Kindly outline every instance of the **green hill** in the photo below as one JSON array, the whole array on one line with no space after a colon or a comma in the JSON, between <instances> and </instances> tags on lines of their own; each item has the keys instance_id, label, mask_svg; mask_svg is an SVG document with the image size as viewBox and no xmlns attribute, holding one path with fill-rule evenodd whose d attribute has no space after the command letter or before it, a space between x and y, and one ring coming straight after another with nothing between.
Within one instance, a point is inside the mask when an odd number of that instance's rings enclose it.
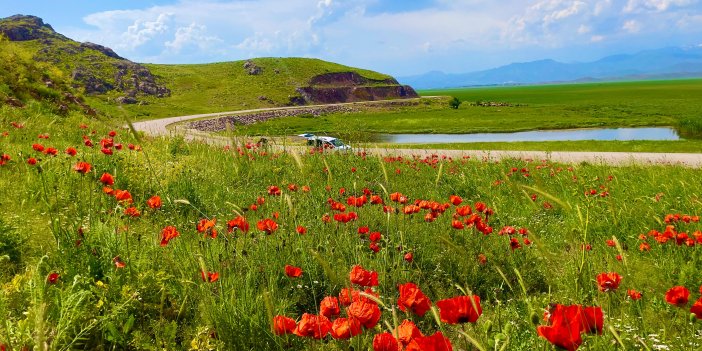
<instances>
[{"instance_id":1,"label":"green hill","mask_svg":"<svg viewBox=\"0 0 702 351\"><path fill-rule=\"evenodd\" d=\"M126 113L138 119L154 118L191 113L202 113L265 107L361 101L413 97L418 96L411 87L401 85L389 75L309 58L264 58L220 63L180 65L138 64L121 57L111 49L97 44L76 42L56 32L39 17L16 15L0 20L0 33L9 39L15 51L22 51L24 56L63 77L65 82L84 96L89 104L110 115ZM8 84L8 78L4 77L1 83Z\"/></svg>"}]
</instances>

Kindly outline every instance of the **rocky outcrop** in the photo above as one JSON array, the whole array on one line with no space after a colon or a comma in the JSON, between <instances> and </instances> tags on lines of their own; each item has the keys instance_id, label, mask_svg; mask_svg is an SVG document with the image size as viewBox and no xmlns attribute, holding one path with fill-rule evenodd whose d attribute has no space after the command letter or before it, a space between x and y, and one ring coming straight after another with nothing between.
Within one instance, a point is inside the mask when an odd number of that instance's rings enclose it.
<instances>
[{"instance_id":1,"label":"rocky outcrop","mask_svg":"<svg viewBox=\"0 0 702 351\"><path fill-rule=\"evenodd\" d=\"M42 19L35 16L19 15L15 15L0 20L0 32L11 41L26 41L38 39L43 39L53 37L66 38L55 32L49 24L44 23Z\"/></svg>"},{"instance_id":2,"label":"rocky outcrop","mask_svg":"<svg viewBox=\"0 0 702 351\"><path fill-rule=\"evenodd\" d=\"M409 86L401 86L395 79L391 78L380 80L371 79L363 76L355 72L342 72L340 73L329 73L316 76L310 80L310 86L297 88L297 92L301 95L290 98L290 105L315 104L325 104L396 99L415 98L419 95Z\"/></svg>"},{"instance_id":3,"label":"rocky outcrop","mask_svg":"<svg viewBox=\"0 0 702 351\"><path fill-rule=\"evenodd\" d=\"M110 48L90 42L80 43L74 41L55 32L49 24L45 24L41 18L33 16L16 15L0 20L0 31L12 41L18 41L39 40L42 44L35 57L36 60L50 62L67 71L75 83L73 87L82 87L87 94L103 94L113 91L124 93L122 103L137 103L136 96L148 96L165 97L170 96L170 90L163 85L157 83L156 77L144 66L121 57Z\"/></svg>"}]
</instances>

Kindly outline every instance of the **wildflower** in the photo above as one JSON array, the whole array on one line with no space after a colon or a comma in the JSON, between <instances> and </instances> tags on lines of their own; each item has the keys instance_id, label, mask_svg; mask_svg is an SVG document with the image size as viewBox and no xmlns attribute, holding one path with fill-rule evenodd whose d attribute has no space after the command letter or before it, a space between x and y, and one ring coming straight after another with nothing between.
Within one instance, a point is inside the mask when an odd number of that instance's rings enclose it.
<instances>
[{"instance_id":1,"label":"wildflower","mask_svg":"<svg viewBox=\"0 0 702 351\"><path fill-rule=\"evenodd\" d=\"M361 334L362 331L360 322L356 318L351 317L347 318L339 318L335 320L332 324L331 329L331 335L334 339L343 340L348 339L357 335Z\"/></svg>"},{"instance_id":2,"label":"wildflower","mask_svg":"<svg viewBox=\"0 0 702 351\"><path fill-rule=\"evenodd\" d=\"M420 337L424 336L421 332L413 322L409 320L403 320L399 326L395 329L395 333L398 338L396 342L399 342L403 347L408 345L413 340Z\"/></svg>"},{"instance_id":3,"label":"wildflower","mask_svg":"<svg viewBox=\"0 0 702 351\"><path fill-rule=\"evenodd\" d=\"M691 313L695 314L696 318L698 319L702 319L702 297L700 297L693 305L690 310Z\"/></svg>"},{"instance_id":4,"label":"wildflower","mask_svg":"<svg viewBox=\"0 0 702 351\"><path fill-rule=\"evenodd\" d=\"M180 235L176 228L173 226L167 226L162 230L161 235L161 241L160 246L165 247L169 242L171 240Z\"/></svg>"},{"instance_id":5,"label":"wildflower","mask_svg":"<svg viewBox=\"0 0 702 351\"><path fill-rule=\"evenodd\" d=\"M216 238L218 234L216 228L215 229L216 221L216 217L211 220L205 218L200 220L196 227L197 231L200 233L204 233L206 238L208 236L212 238Z\"/></svg>"},{"instance_id":6,"label":"wildflower","mask_svg":"<svg viewBox=\"0 0 702 351\"><path fill-rule=\"evenodd\" d=\"M32 157L27 160L27 162L28 164L33 166L36 165L37 161L35 158Z\"/></svg>"},{"instance_id":7,"label":"wildflower","mask_svg":"<svg viewBox=\"0 0 702 351\"><path fill-rule=\"evenodd\" d=\"M405 284L400 284L398 287L399 293L399 297L397 301L397 304L400 310L404 312L409 308L414 313L421 317L431 308L431 302L427 296L420 290L418 286L410 282Z\"/></svg>"},{"instance_id":8,"label":"wildflower","mask_svg":"<svg viewBox=\"0 0 702 351\"><path fill-rule=\"evenodd\" d=\"M265 233L270 235L271 234L278 228L278 224L274 221L271 219L267 218L257 222L257 228L261 231L265 232Z\"/></svg>"},{"instance_id":9,"label":"wildflower","mask_svg":"<svg viewBox=\"0 0 702 351\"><path fill-rule=\"evenodd\" d=\"M440 311L440 318L442 322L452 324L464 323L466 322L475 323L482 313L482 309L480 305L480 297L476 295L470 296L459 296L452 298L438 301L436 304Z\"/></svg>"},{"instance_id":10,"label":"wildflower","mask_svg":"<svg viewBox=\"0 0 702 351\"><path fill-rule=\"evenodd\" d=\"M513 252L515 250L521 248L521 244L519 243L518 239L514 238L510 238L510 247Z\"/></svg>"},{"instance_id":11,"label":"wildflower","mask_svg":"<svg viewBox=\"0 0 702 351\"><path fill-rule=\"evenodd\" d=\"M89 173L91 169L91 165L89 163L81 161L81 162L76 163L74 166L74 170L79 173L81 174L85 174Z\"/></svg>"},{"instance_id":12,"label":"wildflower","mask_svg":"<svg viewBox=\"0 0 702 351\"><path fill-rule=\"evenodd\" d=\"M641 292L632 289L628 289L627 291L627 295L630 299L634 301L638 300L642 298L642 296Z\"/></svg>"},{"instance_id":13,"label":"wildflower","mask_svg":"<svg viewBox=\"0 0 702 351\"><path fill-rule=\"evenodd\" d=\"M307 229L303 226L300 225L296 227L296 231L298 234L303 235L307 233Z\"/></svg>"},{"instance_id":14,"label":"wildflower","mask_svg":"<svg viewBox=\"0 0 702 351\"><path fill-rule=\"evenodd\" d=\"M321 339L325 337L330 332L332 324L327 317L321 316L305 313L300 320L297 325L293 333L298 336L303 337L312 337L316 339Z\"/></svg>"},{"instance_id":15,"label":"wildflower","mask_svg":"<svg viewBox=\"0 0 702 351\"><path fill-rule=\"evenodd\" d=\"M40 152L44 151L45 147L41 144L36 143L32 145L33 150Z\"/></svg>"},{"instance_id":16,"label":"wildflower","mask_svg":"<svg viewBox=\"0 0 702 351\"><path fill-rule=\"evenodd\" d=\"M156 209L161 208L162 204L162 202L160 196L156 195L148 199L146 203L149 208Z\"/></svg>"},{"instance_id":17,"label":"wildflower","mask_svg":"<svg viewBox=\"0 0 702 351\"><path fill-rule=\"evenodd\" d=\"M689 300L690 291L686 288L682 286L676 286L671 288L666 292L665 297L666 301L670 304L675 305L681 307L687 304Z\"/></svg>"},{"instance_id":18,"label":"wildflower","mask_svg":"<svg viewBox=\"0 0 702 351\"><path fill-rule=\"evenodd\" d=\"M372 242L377 242L381 240L382 236L383 235L379 232L371 232L369 236L369 240Z\"/></svg>"},{"instance_id":19,"label":"wildflower","mask_svg":"<svg viewBox=\"0 0 702 351\"><path fill-rule=\"evenodd\" d=\"M596 278L598 286L600 291L604 292L613 291L617 289L622 279L622 278L618 273L614 272L610 272L608 273L604 273L598 274Z\"/></svg>"},{"instance_id":20,"label":"wildflower","mask_svg":"<svg viewBox=\"0 0 702 351\"><path fill-rule=\"evenodd\" d=\"M379 321L381 316L381 312L378 306L374 302L365 300L361 300L353 302L348 308L347 313L348 315L357 319L365 328L370 329L374 327Z\"/></svg>"},{"instance_id":21,"label":"wildflower","mask_svg":"<svg viewBox=\"0 0 702 351\"><path fill-rule=\"evenodd\" d=\"M289 317L278 315L273 318L273 330L276 335L280 335L291 334L295 330L296 326L295 320Z\"/></svg>"},{"instance_id":22,"label":"wildflower","mask_svg":"<svg viewBox=\"0 0 702 351\"><path fill-rule=\"evenodd\" d=\"M116 268L123 268L127 265L126 264L120 257L121 256L115 256L112 261Z\"/></svg>"},{"instance_id":23,"label":"wildflower","mask_svg":"<svg viewBox=\"0 0 702 351\"><path fill-rule=\"evenodd\" d=\"M366 271L363 267L359 265L355 265L350 272L350 281L354 284L365 286L378 286L378 273L374 271Z\"/></svg>"},{"instance_id":24,"label":"wildflower","mask_svg":"<svg viewBox=\"0 0 702 351\"><path fill-rule=\"evenodd\" d=\"M53 272L47 276L47 282L50 284L55 284L59 281L58 280L60 277L59 273Z\"/></svg>"},{"instance_id":25,"label":"wildflower","mask_svg":"<svg viewBox=\"0 0 702 351\"><path fill-rule=\"evenodd\" d=\"M395 338L391 333L386 332L384 333L374 335L373 344L373 351L400 351L401 348L398 342Z\"/></svg>"},{"instance_id":26,"label":"wildflower","mask_svg":"<svg viewBox=\"0 0 702 351\"><path fill-rule=\"evenodd\" d=\"M339 305L339 301L337 297L329 296L323 298L320 304L320 315L330 318L334 317L339 315L341 311Z\"/></svg>"},{"instance_id":27,"label":"wildflower","mask_svg":"<svg viewBox=\"0 0 702 351\"><path fill-rule=\"evenodd\" d=\"M68 147L65 151L66 154L70 156L76 156L77 152L77 150L76 149L72 147Z\"/></svg>"},{"instance_id":28,"label":"wildflower","mask_svg":"<svg viewBox=\"0 0 702 351\"><path fill-rule=\"evenodd\" d=\"M201 271L201 277L204 282L214 283L215 282L219 279L219 273L217 272L207 272L207 274L206 275L204 271Z\"/></svg>"},{"instance_id":29,"label":"wildflower","mask_svg":"<svg viewBox=\"0 0 702 351\"><path fill-rule=\"evenodd\" d=\"M456 195L450 195L449 198L449 202L455 206L456 206L460 205L463 201L461 197Z\"/></svg>"},{"instance_id":30,"label":"wildflower","mask_svg":"<svg viewBox=\"0 0 702 351\"><path fill-rule=\"evenodd\" d=\"M140 214L139 210L135 207L131 206L133 207L129 207L124 210L124 214L130 217L135 217L135 218L140 216Z\"/></svg>"},{"instance_id":31,"label":"wildflower","mask_svg":"<svg viewBox=\"0 0 702 351\"><path fill-rule=\"evenodd\" d=\"M279 187L274 185L270 185L268 189L268 194L274 196L279 196L281 195L281 191Z\"/></svg>"},{"instance_id":32,"label":"wildflower","mask_svg":"<svg viewBox=\"0 0 702 351\"><path fill-rule=\"evenodd\" d=\"M301 276L303 272L301 268L299 267L294 266L290 265L286 265L284 269L287 276L293 278L297 278Z\"/></svg>"},{"instance_id":33,"label":"wildflower","mask_svg":"<svg viewBox=\"0 0 702 351\"><path fill-rule=\"evenodd\" d=\"M403 259L407 262L411 263L413 260L413 253L411 252L407 252L403 257Z\"/></svg>"},{"instance_id":34,"label":"wildflower","mask_svg":"<svg viewBox=\"0 0 702 351\"><path fill-rule=\"evenodd\" d=\"M581 324L579 321L579 315L566 315L566 306L560 305L556 305L554 309L550 314L550 318L551 325L547 326L537 326L537 334L546 339L555 346L571 351L577 350L582 343L581 330Z\"/></svg>"},{"instance_id":35,"label":"wildflower","mask_svg":"<svg viewBox=\"0 0 702 351\"><path fill-rule=\"evenodd\" d=\"M104 184L105 185L110 186L114 185L114 177L109 173L103 173L101 177L100 178L100 182Z\"/></svg>"},{"instance_id":36,"label":"wildflower","mask_svg":"<svg viewBox=\"0 0 702 351\"><path fill-rule=\"evenodd\" d=\"M414 339L407 346L406 351L421 351L425 350L444 351L453 351L452 345L449 339L443 335L439 330L432 335L430 336L421 336Z\"/></svg>"},{"instance_id":37,"label":"wildflower","mask_svg":"<svg viewBox=\"0 0 702 351\"><path fill-rule=\"evenodd\" d=\"M126 190L115 190L114 193L115 198L118 202L122 202L130 204L134 201L133 200L131 194Z\"/></svg>"}]
</instances>

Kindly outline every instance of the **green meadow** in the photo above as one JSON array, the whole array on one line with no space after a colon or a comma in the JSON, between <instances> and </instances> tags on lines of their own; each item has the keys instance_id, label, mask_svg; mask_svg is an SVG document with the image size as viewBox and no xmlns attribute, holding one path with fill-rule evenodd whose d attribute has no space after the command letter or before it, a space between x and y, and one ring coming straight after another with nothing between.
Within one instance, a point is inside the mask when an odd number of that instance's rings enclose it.
<instances>
[{"instance_id":1,"label":"green meadow","mask_svg":"<svg viewBox=\"0 0 702 351\"><path fill-rule=\"evenodd\" d=\"M246 144L224 148L172 139L143 138L119 127L121 123L103 122L75 113L60 117L36 102L22 109L3 107L0 113L0 196L3 215L0 219L0 298L0 345L9 350L113 349L118 350L376 350L374 339L412 321L423 335L441 336L443 350L550 350L553 344L537 334L537 329L561 331L542 318L553 304L601 308L603 316L585 331L575 321L576 345L588 350L637 349L699 350L702 325L691 312L700 307L702 225L699 221L702 180L699 170L673 166L566 165L518 160L493 161L382 157L360 154L286 154ZM461 296L480 296L481 314L471 323L441 305ZM412 282L429 301L429 311L401 310L398 299L410 303L397 286ZM364 321L352 338L328 335L330 323L350 316ZM340 296L343 288L358 292L351 305L335 312L319 305ZM377 274L378 283L349 276L356 264ZM665 297L677 285L691 292L685 301ZM319 313L329 314L329 322L302 326L304 321ZM273 324L276 315L292 319L292 330ZM622 280L603 282L599 275L613 271ZM301 277L286 274L286 264L302 269ZM148 201L159 195L161 206ZM74 157L65 151L75 147Z\"/></svg>"}]
</instances>

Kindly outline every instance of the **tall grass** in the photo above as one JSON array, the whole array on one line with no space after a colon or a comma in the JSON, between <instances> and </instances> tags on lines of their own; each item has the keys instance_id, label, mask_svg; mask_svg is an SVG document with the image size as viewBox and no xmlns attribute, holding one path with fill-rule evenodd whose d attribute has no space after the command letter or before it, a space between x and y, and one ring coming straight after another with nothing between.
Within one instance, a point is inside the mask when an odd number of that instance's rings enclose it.
<instances>
[{"instance_id":1,"label":"tall grass","mask_svg":"<svg viewBox=\"0 0 702 351\"><path fill-rule=\"evenodd\" d=\"M454 348L525 349L546 348L548 343L536 335L534 324L551 302L604 307L607 335L585 338L587 349L611 350L613 338L627 348L666 346L672 349L699 347L700 324L689 323L686 310L665 303L664 294L669 287L680 284L696 292L702 281L700 247L651 242L651 252L641 252L639 234L665 229L664 216L669 213L699 215L702 175L696 170L681 167L646 166L562 165L534 160L505 160L498 163L440 157L395 158L345 154L285 154L237 145L227 149L173 139L146 139L141 143L119 128L114 141L125 146L110 157L101 153L98 146L111 127L76 115L58 119L26 110L2 109L0 127L10 135L0 138L0 151L13 159L0 168L0 190L4 223L11 223L10 235L0 234L1 246L19 249L1 255L16 257L12 272L1 275L0 313L7 318L0 326L0 343L14 349L142 349L333 350L370 349L374 335L408 317L427 335L440 330L454 343ZM349 286L348 273L357 264L379 273L378 299L385 306L380 325L348 341L317 340L272 334L271 317L278 314L298 318L305 312L318 313L320 300ZM470 293L480 295L484 311L477 324L458 327L439 322L430 311L423 317L397 311L397 284L415 282L432 301ZM473 228L458 230L451 228L454 205L432 222L424 221L425 212L403 215L402 206L389 199L393 192L401 192L412 202L421 199L447 202L450 195L459 195L472 206L481 201L496 212L488 221L494 232L486 236ZM327 199L345 203L348 195L361 196L365 187L401 213L385 213L378 204L346 209L358 213L358 221L324 223L322 217L334 214ZM141 216L132 218L123 213L130 205L105 194L99 179L104 171L115 176L114 189L128 189ZM608 293L598 292L595 275L615 270L624 277L619 290ZM505 226L528 229L531 244L512 250L509 236L497 234ZM359 238L360 225L382 233L379 252L370 251L368 240ZM227 233L227 221L241 215L246 217L252 229ZM195 225L202 219L216 220L216 239L198 232ZM256 228L257 221L265 218L275 219L280 228L268 235ZM174 225L181 235L161 247L161 230ZM54 157L32 150L33 142L55 147L62 152ZM283 273L286 263L304 269L301 278L289 278ZM81 175L72 168L79 160L92 163L91 173ZM701 228L700 223L676 223L676 227L690 235ZM164 200L161 209L150 209L145 201L155 194ZM642 290L644 298L636 302L626 298L626 289ZM219 273L219 279L211 283L201 279L201 271ZM61 153L69 146L79 149L76 158ZM268 195L271 184L280 187L282 196ZM82 146L84 134L97 145L93 148ZM141 151L127 149L129 143L141 144ZM30 156L39 159L34 167L25 162ZM305 226L307 234L297 234L296 226ZM605 241L614 237L618 244L611 248ZM10 126L10 122L24 123L22 130ZM52 272L60 275L53 284L48 278ZM13 241L15 237L28 238L23 245ZM410 251L414 257L410 263L403 258ZM595 188L597 196L583 195ZM36 139L45 132L50 139Z\"/></svg>"}]
</instances>

